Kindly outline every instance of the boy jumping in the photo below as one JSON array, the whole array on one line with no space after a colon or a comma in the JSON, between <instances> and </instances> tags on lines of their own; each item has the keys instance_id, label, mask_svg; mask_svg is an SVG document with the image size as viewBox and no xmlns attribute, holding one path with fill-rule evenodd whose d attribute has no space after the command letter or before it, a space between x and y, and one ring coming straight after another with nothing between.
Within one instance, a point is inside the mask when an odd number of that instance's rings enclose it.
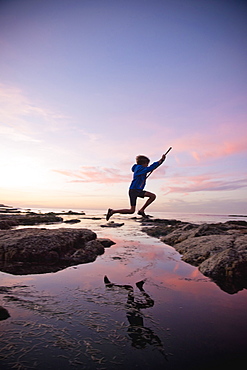
<instances>
[{"instance_id":1,"label":"boy jumping","mask_svg":"<svg viewBox=\"0 0 247 370\"><path fill-rule=\"evenodd\" d=\"M148 217L147 216L144 211L156 198L155 194L144 190L146 182L147 174L151 172L158 167L164 162L166 158L166 154L163 154L160 160L155 162L148 167L150 160L146 156L140 155L136 157L136 164L134 164L132 168L132 172L134 172L133 179L131 183L129 188L130 208L128 209L113 209L109 208L106 217L107 222L114 213L126 214L134 214L136 207L137 197L143 198L146 197L148 198L144 205L139 209L138 214L144 217Z\"/></svg>"}]
</instances>

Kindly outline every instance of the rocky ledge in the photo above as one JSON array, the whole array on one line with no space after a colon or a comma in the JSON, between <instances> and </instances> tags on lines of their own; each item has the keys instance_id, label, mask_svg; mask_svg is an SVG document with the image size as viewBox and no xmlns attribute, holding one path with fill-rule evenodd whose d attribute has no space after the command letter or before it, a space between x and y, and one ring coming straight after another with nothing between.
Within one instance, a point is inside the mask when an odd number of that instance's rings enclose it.
<instances>
[{"instance_id":1,"label":"rocky ledge","mask_svg":"<svg viewBox=\"0 0 247 370\"><path fill-rule=\"evenodd\" d=\"M62 228L56 229L34 228L24 228L26 229L8 230L0 230L0 270L9 273L16 275L44 273L57 271L67 267L84 263L92 262L100 255L104 253L104 248L109 247L115 243L108 239L97 238L97 236L93 231L86 229L74 229Z\"/></svg>"},{"instance_id":2,"label":"rocky ledge","mask_svg":"<svg viewBox=\"0 0 247 370\"><path fill-rule=\"evenodd\" d=\"M175 220L168 220L154 219L147 222L143 222L143 229L148 235L160 238L165 243L175 248L181 254L184 261L198 267L201 272L206 276L211 278L220 288L228 293L233 294L247 287L247 221L228 221L224 223L206 224L199 225Z\"/></svg>"},{"instance_id":3,"label":"rocky ledge","mask_svg":"<svg viewBox=\"0 0 247 370\"><path fill-rule=\"evenodd\" d=\"M28 226L40 224L49 224L63 222L63 218L52 212L43 214L38 214L33 212L29 212L25 214L0 214L0 229L4 230L8 230L16 226L24 226L28 225Z\"/></svg>"}]
</instances>

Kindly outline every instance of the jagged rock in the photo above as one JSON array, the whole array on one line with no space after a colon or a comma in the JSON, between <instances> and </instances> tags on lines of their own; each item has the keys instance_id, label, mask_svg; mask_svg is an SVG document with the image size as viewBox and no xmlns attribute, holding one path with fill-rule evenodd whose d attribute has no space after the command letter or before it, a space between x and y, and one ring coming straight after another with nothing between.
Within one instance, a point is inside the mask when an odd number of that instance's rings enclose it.
<instances>
[{"instance_id":1,"label":"jagged rock","mask_svg":"<svg viewBox=\"0 0 247 370\"><path fill-rule=\"evenodd\" d=\"M201 272L215 281L222 289L231 294L247 287L247 221L229 221L224 223L208 224L199 225L195 224L180 222L176 223L166 220L166 222L152 222L153 227L144 227L143 231L152 236L159 237L165 243L172 246L181 254L184 261L198 267Z\"/></svg>"},{"instance_id":2,"label":"jagged rock","mask_svg":"<svg viewBox=\"0 0 247 370\"><path fill-rule=\"evenodd\" d=\"M71 229L65 228L55 229L27 228L23 229L4 231L0 231L0 270L14 274L23 274L53 272L66 267L77 264L91 262L95 260L98 255L104 253L104 245L97 239L97 235L92 231L87 229Z\"/></svg>"},{"instance_id":3,"label":"jagged rock","mask_svg":"<svg viewBox=\"0 0 247 370\"><path fill-rule=\"evenodd\" d=\"M108 248L115 244L117 244L111 240L107 238L99 238L96 240L100 241L100 243L105 247L103 248Z\"/></svg>"},{"instance_id":4,"label":"jagged rock","mask_svg":"<svg viewBox=\"0 0 247 370\"><path fill-rule=\"evenodd\" d=\"M72 254L70 258L71 260L77 263L82 263L79 261L88 262L92 262L94 261L96 257L94 256L100 255L104 253L104 248L102 244L101 244L99 240L90 240L92 241L88 241L83 248L78 249L75 253Z\"/></svg>"},{"instance_id":5,"label":"jagged rock","mask_svg":"<svg viewBox=\"0 0 247 370\"><path fill-rule=\"evenodd\" d=\"M247 288L247 255L246 251L240 251L234 248L229 248L220 252L216 255L212 256L207 259L199 266L199 270L206 276L208 276L215 280L222 289L232 294L244 288Z\"/></svg>"},{"instance_id":6,"label":"jagged rock","mask_svg":"<svg viewBox=\"0 0 247 370\"><path fill-rule=\"evenodd\" d=\"M215 235L206 235L208 236L194 237L190 237L183 241L176 244L175 248L179 253L183 255L182 259L186 262L196 266L198 266L204 261L208 258L217 254L223 250L228 248L232 246L234 242L234 237L231 235L221 235L216 237Z\"/></svg>"}]
</instances>

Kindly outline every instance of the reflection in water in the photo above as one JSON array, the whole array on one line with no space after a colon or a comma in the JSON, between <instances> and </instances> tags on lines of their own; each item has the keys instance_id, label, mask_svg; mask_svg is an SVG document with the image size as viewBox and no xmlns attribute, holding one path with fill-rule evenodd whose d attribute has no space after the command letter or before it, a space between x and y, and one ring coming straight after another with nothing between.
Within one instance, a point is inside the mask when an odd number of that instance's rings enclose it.
<instances>
[{"instance_id":1,"label":"reflection in water","mask_svg":"<svg viewBox=\"0 0 247 370\"><path fill-rule=\"evenodd\" d=\"M15 367L30 368L51 370L55 368L74 369L104 369L111 370L132 368L146 370L153 368L162 370L216 368L226 364L241 368L241 361L246 360L246 316L247 292L243 291L233 295L226 294L194 267L182 261L177 252L160 241L143 234L135 220L124 219L124 228L101 228L98 220L83 220L79 226L95 231L99 237L112 239L117 243L110 248L92 264L86 264L49 274L14 276L0 272L1 285L0 290L1 303L10 313L11 319L0 321L0 367L9 370ZM125 285L118 287L114 284L105 287L103 277L106 271L112 281L130 282L129 290ZM141 283L136 286L135 282L143 279L148 276L150 297L144 290L146 286ZM147 316L148 312L152 312L152 317ZM64 227L73 227L66 223ZM58 227L51 224L51 228Z\"/></svg>"},{"instance_id":2,"label":"reflection in water","mask_svg":"<svg viewBox=\"0 0 247 370\"><path fill-rule=\"evenodd\" d=\"M132 341L132 346L139 349L145 348L147 344L153 346L159 350L164 356L167 359L162 343L159 337L151 329L144 326L144 321L143 316L140 310L143 309L153 307L154 301L145 291L143 287L145 280L142 280L136 283L137 288L138 288L142 295L143 301L138 301L135 299L133 286L129 285L121 285L113 283L105 275L104 280L106 287L110 288L115 287L119 287L128 290L127 303L127 310L126 314L129 324L130 324L127 330L128 334Z\"/></svg>"}]
</instances>

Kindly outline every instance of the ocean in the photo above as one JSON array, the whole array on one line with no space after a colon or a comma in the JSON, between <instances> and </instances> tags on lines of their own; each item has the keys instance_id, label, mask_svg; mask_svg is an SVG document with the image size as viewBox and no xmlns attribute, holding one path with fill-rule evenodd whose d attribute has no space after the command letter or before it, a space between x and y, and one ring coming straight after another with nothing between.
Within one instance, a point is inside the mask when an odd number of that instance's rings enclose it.
<instances>
[{"instance_id":1,"label":"ocean","mask_svg":"<svg viewBox=\"0 0 247 370\"><path fill-rule=\"evenodd\" d=\"M98 237L107 237L116 242L92 263L75 266L53 273L32 275L12 275L0 271L0 293L1 305L9 311L10 318L0 322L0 363L4 369L20 368L51 369L55 367L67 369L126 369L130 368L137 369L217 369L226 365L238 368L246 358L247 322L246 316L247 300L246 289L231 295L222 290L212 281L201 274L197 268L182 261L181 256L171 247L143 233L139 221L127 215L114 215L111 220L125 224L117 228L105 228L104 210L85 210L85 216L63 216L67 219L79 218L81 222L73 225L69 224L39 225L39 227L89 228L97 233ZM212 222L222 222L246 218L226 215L194 214L183 214L152 212L153 217L173 219L197 223ZM110 286L105 285L105 276L114 284Z\"/></svg>"},{"instance_id":2,"label":"ocean","mask_svg":"<svg viewBox=\"0 0 247 370\"><path fill-rule=\"evenodd\" d=\"M185 213L171 212L155 211L146 212L154 218L171 219L181 220L182 221L196 223L208 223L225 222L229 220L247 220L247 214L224 214L218 213L220 214L204 213ZM79 209L70 208L72 209L62 208L32 208L32 211L45 213L48 212L67 212L70 210L77 212L84 212L88 215L94 215L99 217L103 217L107 211L106 209L85 209L77 208ZM130 218L130 215L125 216L116 214L113 219L121 217L119 218L125 217ZM135 217L136 213L131 216Z\"/></svg>"}]
</instances>

